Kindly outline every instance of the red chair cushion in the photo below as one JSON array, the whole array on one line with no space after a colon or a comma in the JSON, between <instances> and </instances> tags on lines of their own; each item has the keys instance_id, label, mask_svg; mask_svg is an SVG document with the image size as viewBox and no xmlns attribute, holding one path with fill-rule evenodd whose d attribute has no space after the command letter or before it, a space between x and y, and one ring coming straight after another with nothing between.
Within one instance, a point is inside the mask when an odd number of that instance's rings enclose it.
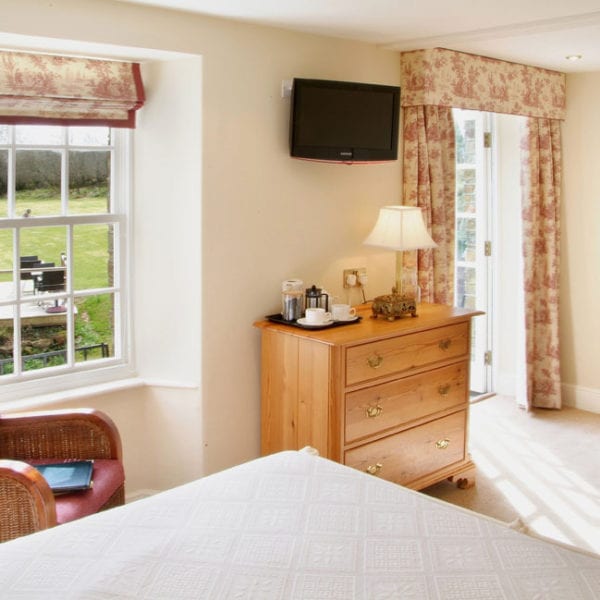
<instances>
[{"instance_id":1,"label":"red chair cushion","mask_svg":"<svg viewBox=\"0 0 600 600\"><path fill-rule=\"evenodd\" d=\"M62 524L98 512L101 508L124 482L125 478L122 462L112 459L95 459L94 462L92 478L93 484L90 489L55 496L57 523ZM27 461L33 465L47 464L54 462L63 462L60 460L43 459L45 460L33 460Z\"/></svg>"}]
</instances>

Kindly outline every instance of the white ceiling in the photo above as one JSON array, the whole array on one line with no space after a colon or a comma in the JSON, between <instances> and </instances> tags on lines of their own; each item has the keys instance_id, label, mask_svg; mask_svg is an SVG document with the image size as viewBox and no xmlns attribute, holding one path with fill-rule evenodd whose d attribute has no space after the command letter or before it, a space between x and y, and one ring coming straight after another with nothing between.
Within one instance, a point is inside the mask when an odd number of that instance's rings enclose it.
<instances>
[{"instance_id":1,"label":"white ceiling","mask_svg":"<svg viewBox=\"0 0 600 600\"><path fill-rule=\"evenodd\" d=\"M545 67L567 72L600 70L600 0L311 0L118 0L121 1L186 11L373 43L394 50L407 50L437 46ZM565 55L579 54L584 57L576 63L566 60Z\"/></svg>"}]
</instances>

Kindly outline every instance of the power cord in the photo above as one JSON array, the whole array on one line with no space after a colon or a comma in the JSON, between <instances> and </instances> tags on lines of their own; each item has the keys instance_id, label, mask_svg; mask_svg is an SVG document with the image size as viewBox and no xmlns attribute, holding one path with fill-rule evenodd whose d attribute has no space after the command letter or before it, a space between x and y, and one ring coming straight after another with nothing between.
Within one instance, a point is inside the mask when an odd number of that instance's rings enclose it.
<instances>
[{"instance_id":1,"label":"power cord","mask_svg":"<svg viewBox=\"0 0 600 600\"><path fill-rule=\"evenodd\" d=\"M360 287L362 295L363 301L363 303L366 303L365 287L368 282L368 278L366 274L360 274L357 278L358 286Z\"/></svg>"}]
</instances>

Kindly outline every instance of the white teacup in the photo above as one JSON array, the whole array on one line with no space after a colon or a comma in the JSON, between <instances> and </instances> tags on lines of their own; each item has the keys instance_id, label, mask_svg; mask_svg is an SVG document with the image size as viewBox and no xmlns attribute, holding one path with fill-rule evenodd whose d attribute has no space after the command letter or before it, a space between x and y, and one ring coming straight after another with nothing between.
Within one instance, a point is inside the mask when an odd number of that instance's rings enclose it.
<instances>
[{"instance_id":1,"label":"white teacup","mask_svg":"<svg viewBox=\"0 0 600 600\"><path fill-rule=\"evenodd\" d=\"M347 321L356 318L356 309L352 307L348 304L333 304L331 308L332 312L333 319L336 321Z\"/></svg>"},{"instance_id":2,"label":"white teacup","mask_svg":"<svg viewBox=\"0 0 600 600\"><path fill-rule=\"evenodd\" d=\"M324 308L307 308L305 312L305 320L307 324L312 325L318 325L329 322L331 320L332 316L330 312L326 312Z\"/></svg>"}]
</instances>

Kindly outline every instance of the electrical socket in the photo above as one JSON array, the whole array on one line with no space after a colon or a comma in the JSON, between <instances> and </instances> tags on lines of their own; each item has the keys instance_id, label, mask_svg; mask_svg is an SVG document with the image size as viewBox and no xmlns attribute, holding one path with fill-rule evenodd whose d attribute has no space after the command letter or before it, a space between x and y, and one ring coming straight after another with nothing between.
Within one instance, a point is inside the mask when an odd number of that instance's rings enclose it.
<instances>
[{"instance_id":1,"label":"electrical socket","mask_svg":"<svg viewBox=\"0 0 600 600\"><path fill-rule=\"evenodd\" d=\"M362 276L366 276L367 273L366 268L353 268L349 269L343 269L343 287L347 289L353 287L360 287L358 280L358 278ZM357 282L352 286L347 283L348 275L354 275L357 277Z\"/></svg>"}]
</instances>

